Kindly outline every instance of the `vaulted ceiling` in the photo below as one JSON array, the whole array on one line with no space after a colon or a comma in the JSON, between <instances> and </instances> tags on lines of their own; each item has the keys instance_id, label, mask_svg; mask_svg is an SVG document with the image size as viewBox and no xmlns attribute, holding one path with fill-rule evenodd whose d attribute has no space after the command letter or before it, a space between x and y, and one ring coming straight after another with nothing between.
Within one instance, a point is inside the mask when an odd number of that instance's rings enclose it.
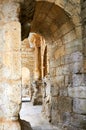
<instances>
[{"instance_id":1,"label":"vaulted ceiling","mask_svg":"<svg viewBox=\"0 0 86 130\"><path fill-rule=\"evenodd\" d=\"M20 20L22 27L22 39L26 38L27 37L28 37L30 31L34 32L39 33L47 39L51 37L52 39L53 33L55 33L57 30L59 35L59 29L62 25L68 21L72 22L71 21L70 17L69 19L69 14L68 14L61 8L53 3L48 2L44 1L41 1L37 2L34 0L23 0L22 4L21 2L21 7Z\"/></svg>"}]
</instances>

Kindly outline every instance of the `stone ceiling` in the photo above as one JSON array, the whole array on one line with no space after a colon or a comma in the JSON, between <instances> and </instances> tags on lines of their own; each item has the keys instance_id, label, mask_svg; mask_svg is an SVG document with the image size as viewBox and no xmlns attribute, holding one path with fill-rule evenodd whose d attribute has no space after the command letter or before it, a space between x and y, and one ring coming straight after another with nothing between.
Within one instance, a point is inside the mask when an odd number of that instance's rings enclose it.
<instances>
[{"instance_id":1,"label":"stone ceiling","mask_svg":"<svg viewBox=\"0 0 86 130\"><path fill-rule=\"evenodd\" d=\"M34 17L31 26L32 24L32 29L31 31L40 33L41 34L45 37L47 38L48 37L52 37L50 36L54 34L51 33L53 33L59 29L60 27L61 26L66 22L69 20L68 14L64 13L66 12L58 6L53 3L45 2L37 2L36 5Z\"/></svg>"},{"instance_id":2,"label":"stone ceiling","mask_svg":"<svg viewBox=\"0 0 86 130\"><path fill-rule=\"evenodd\" d=\"M59 29L62 25L68 21L70 21L69 14L68 14L61 8L53 3L48 2L44 1L41 1L37 2L34 0L23 0L23 2L21 2L21 9L20 20L22 27L22 39L26 39L24 38L28 37L30 31L33 32L39 33L47 39L51 37L52 37L53 33L54 33L58 30L59 32Z\"/></svg>"}]
</instances>

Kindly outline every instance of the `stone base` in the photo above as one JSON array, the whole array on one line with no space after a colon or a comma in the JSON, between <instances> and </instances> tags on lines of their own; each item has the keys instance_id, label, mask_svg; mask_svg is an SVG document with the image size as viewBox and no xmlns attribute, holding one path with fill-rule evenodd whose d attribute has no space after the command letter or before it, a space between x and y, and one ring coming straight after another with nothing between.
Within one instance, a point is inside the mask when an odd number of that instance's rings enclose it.
<instances>
[{"instance_id":1,"label":"stone base","mask_svg":"<svg viewBox=\"0 0 86 130\"><path fill-rule=\"evenodd\" d=\"M4 120L6 121L0 121L0 130L21 130L21 127L19 122L17 121L10 121Z\"/></svg>"}]
</instances>

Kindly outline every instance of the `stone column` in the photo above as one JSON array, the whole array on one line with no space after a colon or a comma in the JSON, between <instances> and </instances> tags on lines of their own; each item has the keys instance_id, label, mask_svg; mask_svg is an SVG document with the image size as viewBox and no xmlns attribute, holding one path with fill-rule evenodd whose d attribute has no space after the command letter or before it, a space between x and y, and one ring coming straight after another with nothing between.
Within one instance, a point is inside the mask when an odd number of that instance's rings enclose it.
<instances>
[{"instance_id":1,"label":"stone column","mask_svg":"<svg viewBox=\"0 0 86 130\"><path fill-rule=\"evenodd\" d=\"M11 22L4 24L0 26L0 130L21 130L20 125L18 121L18 114L20 110L21 102L21 54L20 50L21 44L21 30L20 23L18 22Z\"/></svg>"},{"instance_id":2,"label":"stone column","mask_svg":"<svg viewBox=\"0 0 86 130\"><path fill-rule=\"evenodd\" d=\"M40 77L39 65L39 61L40 63L38 56L39 58L39 50L37 46L35 44L35 67L34 76L35 80L38 80Z\"/></svg>"}]
</instances>

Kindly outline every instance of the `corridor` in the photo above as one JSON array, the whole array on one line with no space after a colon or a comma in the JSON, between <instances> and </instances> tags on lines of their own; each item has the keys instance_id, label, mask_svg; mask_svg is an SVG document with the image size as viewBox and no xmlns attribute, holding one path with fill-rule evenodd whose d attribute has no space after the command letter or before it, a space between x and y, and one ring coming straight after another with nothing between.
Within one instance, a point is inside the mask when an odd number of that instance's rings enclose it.
<instances>
[{"instance_id":1,"label":"corridor","mask_svg":"<svg viewBox=\"0 0 86 130\"><path fill-rule=\"evenodd\" d=\"M22 106L20 113L20 118L30 123L33 130L60 130L55 127L51 125L43 118L41 113L42 107L40 106L34 106L30 103L32 102L24 102L23 101Z\"/></svg>"}]
</instances>

